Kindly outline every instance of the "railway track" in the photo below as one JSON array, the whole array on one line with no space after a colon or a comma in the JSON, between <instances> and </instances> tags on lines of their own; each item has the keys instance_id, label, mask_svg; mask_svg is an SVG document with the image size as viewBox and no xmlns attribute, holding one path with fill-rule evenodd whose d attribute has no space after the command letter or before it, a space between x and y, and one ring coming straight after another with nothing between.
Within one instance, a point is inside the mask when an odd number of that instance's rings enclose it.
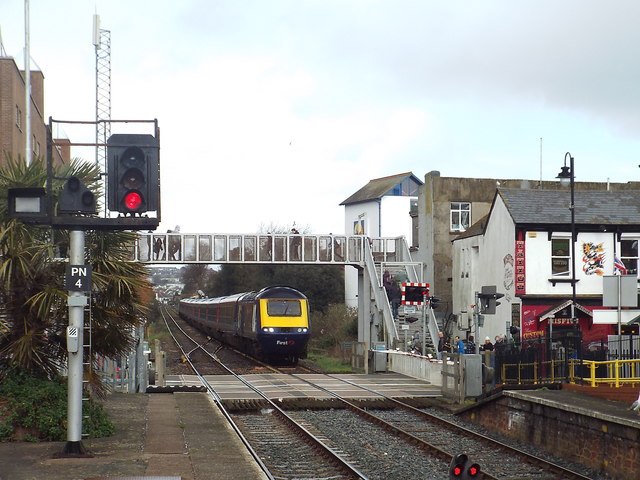
<instances>
[{"instance_id":1,"label":"railway track","mask_svg":"<svg viewBox=\"0 0 640 480\"><path fill-rule=\"evenodd\" d=\"M459 453L465 453L482 467L481 478L509 480L516 479L549 480L569 479L584 480L592 478L470 430L437 416L336 376L331 377L377 394L382 400L365 409L293 373L288 374L330 394L340 402L342 409L332 402L332 409L284 410L247 382L251 389L262 395L258 409L227 414L234 427L250 446L275 478L332 478L329 468L349 468L349 473L342 471L334 478L403 478L440 479L448 477L448 466L453 456ZM196 340L191 340L193 348L204 351L212 345L198 346ZM230 374L238 375L216 358L216 362ZM325 464L327 458L333 459ZM283 371L270 367L274 371Z\"/></svg>"}]
</instances>

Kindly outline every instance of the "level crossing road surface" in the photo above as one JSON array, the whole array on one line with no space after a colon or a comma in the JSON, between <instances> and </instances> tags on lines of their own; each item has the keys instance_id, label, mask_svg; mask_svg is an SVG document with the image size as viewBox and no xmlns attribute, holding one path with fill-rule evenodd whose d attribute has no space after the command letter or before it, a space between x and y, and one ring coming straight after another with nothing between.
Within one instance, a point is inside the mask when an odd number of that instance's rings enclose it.
<instances>
[{"instance_id":1,"label":"level crossing road surface","mask_svg":"<svg viewBox=\"0 0 640 480\"><path fill-rule=\"evenodd\" d=\"M293 376L285 374L260 374L242 375L243 379L272 399L310 398L317 399L331 399L331 394L310 384L315 384L346 399L372 399L384 396L395 398L424 397L441 397L441 388L424 381L398 374L334 374L330 376L319 374L301 374ZM259 395L236 377L229 375L213 375L203 377L223 400L245 400L258 399ZM200 380L194 375L168 375L165 382L167 387L192 387L201 386ZM369 390L357 387L361 385Z\"/></svg>"}]
</instances>

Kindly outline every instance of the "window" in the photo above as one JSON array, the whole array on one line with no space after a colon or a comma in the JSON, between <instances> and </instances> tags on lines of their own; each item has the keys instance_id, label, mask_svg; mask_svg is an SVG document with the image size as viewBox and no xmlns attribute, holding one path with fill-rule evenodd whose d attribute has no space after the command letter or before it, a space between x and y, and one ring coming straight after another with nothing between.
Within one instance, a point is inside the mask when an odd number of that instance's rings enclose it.
<instances>
[{"instance_id":1,"label":"window","mask_svg":"<svg viewBox=\"0 0 640 480\"><path fill-rule=\"evenodd\" d=\"M301 316L301 306L299 300L269 300L267 304L267 312L269 316Z\"/></svg>"},{"instance_id":2,"label":"window","mask_svg":"<svg viewBox=\"0 0 640 480\"><path fill-rule=\"evenodd\" d=\"M471 204L468 202L452 202L450 210L450 219L451 221L450 230L453 231L465 232L470 226L471 210Z\"/></svg>"},{"instance_id":3,"label":"window","mask_svg":"<svg viewBox=\"0 0 640 480\"><path fill-rule=\"evenodd\" d=\"M624 264L627 270L627 275L637 275L638 255L638 239L622 239L620 243L620 258Z\"/></svg>"},{"instance_id":4,"label":"window","mask_svg":"<svg viewBox=\"0 0 640 480\"><path fill-rule=\"evenodd\" d=\"M570 256L570 238L553 238L552 241L551 264L552 276L565 276L569 275L571 257Z\"/></svg>"},{"instance_id":5,"label":"window","mask_svg":"<svg viewBox=\"0 0 640 480\"><path fill-rule=\"evenodd\" d=\"M16 104L16 125L20 130L22 127L22 117L20 108Z\"/></svg>"}]
</instances>

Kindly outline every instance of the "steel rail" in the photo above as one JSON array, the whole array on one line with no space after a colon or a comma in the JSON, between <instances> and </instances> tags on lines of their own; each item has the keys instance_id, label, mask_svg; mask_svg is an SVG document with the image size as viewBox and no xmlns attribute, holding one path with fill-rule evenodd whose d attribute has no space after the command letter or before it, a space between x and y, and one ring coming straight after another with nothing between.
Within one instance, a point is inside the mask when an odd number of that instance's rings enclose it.
<instances>
[{"instance_id":1,"label":"steel rail","mask_svg":"<svg viewBox=\"0 0 640 480\"><path fill-rule=\"evenodd\" d=\"M347 379L341 378L327 373L329 377L346 383L382 397L399 408L409 411L432 422L454 431L462 431L464 434L486 443L490 443L496 447L505 450L510 454L514 454L525 458L527 462L539 466L541 466L555 474L559 474L574 480L590 480L590 477L581 474L575 471L528 453L522 450L481 434L469 429L428 413L371 388L357 384ZM322 388L308 381L306 381L317 388ZM482 474L490 475L483 471ZM307 380L296 377L303 381ZM494 478L489 475L488 478Z\"/></svg>"},{"instance_id":2,"label":"steel rail","mask_svg":"<svg viewBox=\"0 0 640 480\"><path fill-rule=\"evenodd\" d=\"M348 462L341 456L308 430L291 417L279 406L265 395L262 391L255 387L249 382L234 372L225 365L214 355L206 350L203 345L200 345L194 340L180 327L172 316L167 311L167 313L178 329L191 341L207 355L215 361L237 379L257 394L273 408L275 413L288 425L302 435L314 446L335 462L339 468L349 475L355 475L358 479L365 480L369 480L367 476ZM216 402L220 409L225 413L225 417L231 422L235 431L240 435L242 440L250 449L255 458L259 459L255 450L248 444L248 440L240 432L237 426L223 406L220 398L211 385L197 370L189 358L185 356L191 367L202 383L207 389L215 394ZM166 318L162 315L168 330L170 331ZM268 470L266 466L260 459L261 466ZM184 349L177 343L180 350L185 354ZM178 341L172 333L172 336L176 342ZM270 478L273 478L269 472Z\"/></svg>"},{"instance_id":3,"label":"steel rail","mask_svg":"<svg viewBox=\"0 0 640 480\"><path fill-rule=\"evenodd\" d=\"M182 353L184 357L207 390L208 395L212 398L215 404L241 441L245 446L252 457L269 480L276 480L258 454L253 448L250 443L233 420L230 414L224 406L221 398L205 378L199 373L171 330L166 317L170 317L178 329L188 338L196 344L197 344L177 323L168 311L160 311L167 330ZM208 353L203 346L201 348Z\"/></svg>"}]
</instances>

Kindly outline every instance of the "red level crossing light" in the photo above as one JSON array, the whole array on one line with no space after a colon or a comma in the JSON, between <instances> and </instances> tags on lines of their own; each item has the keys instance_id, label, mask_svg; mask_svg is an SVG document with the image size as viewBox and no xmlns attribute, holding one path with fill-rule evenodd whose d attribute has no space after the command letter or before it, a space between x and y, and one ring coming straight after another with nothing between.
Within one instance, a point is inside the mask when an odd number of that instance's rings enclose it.
<instances>
[{"instance_id":1,"label":"red level crossing light","mask_svg":"<svg viewBox=\"0 0 640 480\"><path fill-rule=\"evenodd\" d=\"M107 202L109 210L136 216L142 213L159 210L159 153L158 141L154 136L146 134L114 134L107 141Z\"/></svg>"},{"instance_id":2,"label":"red level crossing light","mask_svg":"<svg viewBox=\"0 0 640 480\"><path fill-rule=\"evenodd\" d=\"M429 296L429 283L403 283L401 288L402 294L402 305L423 305L425 298Z\"/></svg>"}]
</instances>

